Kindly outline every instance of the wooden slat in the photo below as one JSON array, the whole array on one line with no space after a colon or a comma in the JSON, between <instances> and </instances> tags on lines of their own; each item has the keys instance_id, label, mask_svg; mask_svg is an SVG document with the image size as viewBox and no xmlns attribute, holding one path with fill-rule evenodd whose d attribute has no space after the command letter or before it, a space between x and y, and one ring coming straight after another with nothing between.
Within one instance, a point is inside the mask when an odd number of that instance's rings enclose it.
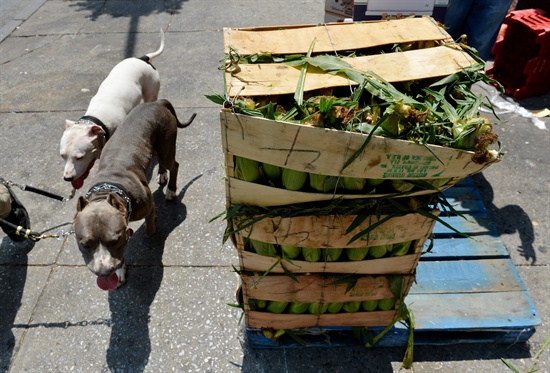
<instances>
[{"instance_id":1,"label":"wooden slat","mask_svg":"<svg viewBox=\"0 0 550 373\"><path fill-rule=\"evenodd\" d=\"M431 294L433 295L447 293L486 293L507 292L526 291L525 286L523 285L515 267L509 259L483 259L481 260L437 261L419 262L417 269L417 280L411 289L410 294Z\"/></svg>"},{"instance_id":2,"label":"wooden slat","mask_svg":"<svg viewBox=\"0 0 550 373\"><path fill-rule=\"evenodd\" d=\"M485 215L477 215L463 214L463 217L457 216L445 216L442 214L439 218L460 232L473 236L483 235L487 235L495 237L498 237L498 232L495 223L490 218ZM448 227L439 222L436 222L433 232L437 238L441 237L445 238L454 237L461 237L461 235Z\"/></svg>"},{"instance_id":3,"label":"wooden slat","mask_svg":"<svg viewBox=\"0 0 550 373\"><path fill-rule=\"evenodd\" d=\"M266 52L276 55L306 53L315 39L313 53L353 50L368 48L378 46L419 41L437 41L449 39L449 35L430 18L424 17L378 22L317 25L306 25L290 27L280 26L268 28L256 28L238 29L224 28L224 51L228 54L230 45L242 55L247 55Z\"/></svg>"},{"instance_id":4,"label":"wooden slat","mask_svg":"<svg viewBox=\"0 0 550 373\"><path fill-rule=\"evenodd\" d=\"M345 160L361 147L366 139L365 135L357 133L305 126L231 113L222 110L220 114L222 136L225 151L232 154L282 167L325 175L346 176L370 178L408 179L458 177L464 177L481 171L493 163L501 160L495 157L491 162L480 165L472 161L473 152L464 151L429 144L430 151L425 146L406 141L373 136L363 153L352 162L349 166L342 170Z\"/></svg>"},{"instance_id":5,"label":"wooden slat","mask_svg":"<svg viewBox=\"0 0 550 373\"><path fill-rule=\"evenodd\" d=\"M479 293L455 294L409 294L406 301L414 311L416 330L438 330L442 332L452 330L489 330L497 328L519 328L538 325L541 321L529 296L523 291L513 292Z\"/></svg>"},{"instance_id":6,"label":"wooden slat","mask_svg":"<svg viewBox=\"0 0 550 373\"><path fill-rule=\"evenodd\" d=\"M246 228L236 234L249 238L268 243L283 244L302 247L321 248L332 247L336 248L373 246L390 244L420 239L429 235L433 228L434 220L419 214L408 214L404 216L391 218L370 231L367 240L360 239L350 243L349 242L352 237L381 220L386 219L385 214L379 219L375 216L369 217L352 231L346 235L346 231L357 217L353 215L347 216L329 215L323 216L301 216L289 218L278 217L274 218L266 217L254 223L250 228ZM430 211L434 216L438 216L438 210Z\"/></svg>"},{"instance_id":7,"label":"wooden slat","mask_svg":"<svg viewBox=\"0 0 550 373\"><path fill-rule=\"evenodd\" d=\"M486 235L476 236L475 239L465 238L438 238L434 241L434 245L431 251L421 256L421 261L438 260L455 260L491 257L498 258L509 258L509 252L498 237ZM429 239L425 245L426 251L430 243Z\"/></svg>"},{"instance_id":8,"label":"wooden slat","mask_svg":"<svg viewBox=\"0 0 550 373\"><path fill-rule=\"evenodd\" d=\"M473 65L474 61L468 54L461 50L445 46L401 52L341 59L360 71L371 71L391 83L446 76L461 71L466 67ZM239 64L240 71L232 76L230 72L226 72L226 80L229 84L229 96L255 96L293 94L296 90L299 80L301 69L284 64ZM358 85L345 76L328 74L321 69L310 67L307 72L304 87L305 92L331 87Z\"/></svg>"},{"instance_id":9,"label":"wooden slat","mask_svg":"<svg viewBox=\"0 0 550 373\"><path fill-rule=\"evenodd\" d=\"M335 199L368 199L386 197L391 194L358 194L326 193L307 192L286 190L286 189L248 182L231 177L226 178L226 187L227 195L230 205L243 205L269 207L286 206L311 202L328 201ZM394 193L395 198L418 196L432 194L432 190L422 190L404 194Z\"/></svg>"},{"instance_id":10,"label":"wooden slat","mask_svg":"<svg viewBox=\"0 0 550 373\"><path fill-rule=\"evenodd\" d=\"M345 276L339 275L332 278L319 275L299 275L294 279L284 275L277 275L261 277L241 274L242 286L246 304L246 299L260 299L277 301L300 302L345 302L393 298L389 283L385 276L363 276L358 279L352 289L348 291L349 282L337 284L333 283ZM414 278L412 275L403 275L406 282L405 288L408 292Z\"/></svg>"},{"instance_id":11,"label":"wooden slat","mask_svg":"<svg viewBox=\"0 0 550 373\"><path fill-rule=\"evenodd\" d=\"M281 274L289 272L294 273L332 273L365 274L377 275L396 274L409 274L414 273L419 258L419 254L411 254L400 257L373 259L361 261L337 262L309 262L301 260L293 260L290 262L276 258L268 257L245 251L239 251L240 266L240 270L263 273L269 270L269 274Z\"/></svg>"}]
</instances>

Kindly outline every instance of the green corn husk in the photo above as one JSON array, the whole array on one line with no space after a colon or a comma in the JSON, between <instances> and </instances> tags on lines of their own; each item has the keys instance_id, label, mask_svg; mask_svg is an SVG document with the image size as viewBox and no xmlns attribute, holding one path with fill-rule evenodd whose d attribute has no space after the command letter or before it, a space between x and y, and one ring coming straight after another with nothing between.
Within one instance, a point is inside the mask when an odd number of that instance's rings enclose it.
<instances>
[{"instance_id":1,"label":"green corn husk","mask_svg":"<svg viewBox=\"0 0 550 373\"><path fill-rule=\"evenodd\" d=\"M323 249L325 260L328 262L332 262L337 261L340 257L344 249L340 248L325 248L327 249Z\"/></svg>"},{"instance_id":2,"label":"green corn husk","mask_svg":"<svg viewBox=\"0 0 550 373\"><path fill-rule=\"evenodd\" d=\"M266 307L266 311L273 313L279 314L283 313L288 305L289 302L277 301L269 301Z\"/></svg>"},{"instance_id":3,"label":"green corn husk","mask_svg":"<svg viewBox=\"0 0 550 373\"><path fill-rule=\"evenodd\" d=\"M345 252L348 259L354 261L360 261L364 259L367 255L369 253L370 249L369 247L361 247L359 248L346 248Z\"/></svg>"},{"instance_id":4,"label":"green corn husk","mask_svg":"<svg viewBox=\"0 0 550 373\"><path fill-rule=\"evenodd\" d=\"M384 179L366 179L366 184L371 187L375 187L381 184L386 180Z\"/></svg>"},{"instance_id":5,"label":"green corn husk","mask_svg":"<svg viewBox=\"0 0 550 373\"><path fill-rule=\"evenodd\" d=\"M256 182L261 179L260 168L259 170L260 162L241 157L235 156L235 174L236 178L249 182Z\"/></svg>"},{"instance_id":6,"label":"green corn husk","mask_svg":"<svg viewBox=\"0 0 550 373\"><path fill-rule=\"evenodd\" d=\"M282 184L285 189L295 191L297 191L304 187L308 177L308 173L306 172L299 171L283 168L281 178L282 176Z\"/></svg>"},{"instance_id":7,"label":"green corn husk","mask_svg":"<svg viewBox=\"0 0 550 373\"><path fill-rule=\"evenodd\" d=\"M407 192L413 189L415 185L411 183L404 180L393 179L389 181L393 190L400 192Z\"/></svg>"},{"instance_id":8,"label":"green corn husk","mask_svg":"<svg viewBox=\"0 0 550 373\"><path fill-rule=\"evenodd\" d=\"M342 180L343 188L348 191L353 192L358 192L362 191L367 183L367 180L363 178L345 177L344 177L340 180Z\"/></svg>"},{"instance_id":9,"label":"green corn husk","mask_svg":"<svg viewBox=\"0 0 550 373\"><path fill-rule=\"evenodd\" d=\"M282 252L284 257L291 259L294 259L298 257L302 252L302 248L289 245L280 245Z\"/></svg>"},{"instance_id":10,"label":"green corn husk","mask_svg":"<svg viewBox=\"0 0 550 373\"><path fill-rule=\"evenodd\" d=\"M441 178L437 179L426 179L425 181L437 188L441 188L443 186L448 183L451 178Z\"/></svg>"},{"instance_id":11,"label":"green corn husk","mask_svg":"<svg viewBox=\"0 0 550 373\"><path fill-rule=\"evenodd\" d=\"M392 248L391 251L393 256L402 256L407 254L410 248L413 241L406 241L408 242L395 243Z\"/></svg>"},{"instance_id":12,"label":"green corn husk","mask_svg":"<svg viewBox=\"0 0 550 373\"><path fill-rule=\"evenodd\" d=\"M277 251L274 245L270 243L266 243L252 239L249 239L250 242L252 247L257 254L264 256L274 257L277 256Z\"/></svg>"},{"instance_id":13,"label":"green corn husk","mask_svg":"<svg viewBox=\"0 0 550 373\"><path fill-rule=\"evenodd\" d=\"M361 304L363 310L369 312L371 312L377 309L378 304L378 300L366 300L368 301L363 301Z\"/></svg>"},{"instance_id":14,"label":"green corn husk","mask_svg":"<svg viewBox=\"0 0 550 373\"><path fill-rule=\"evenodd\" d=\"M370 256L374 258L380 258L386 255L388 251L391 251L392 245L381 245L379 246L373 246L369 248L369 256Z\"/></svg>"},{"instance_id":15,"label":"green corn husk","mask_svg":"<svg viewBox=\"0 0 550 373\"><path fill-rule=\"evenodd\" d=\"M321 260L321 256L322 250L317 248L309 248L303 247L302 250L302 254L305 260L309 262L317 262Z\"/></svg>"},{"instance_id":16,"label":"green corn husk","mask_svg":"<svg viewBox=\"0 0 550 373\"><path fill-rule=\"evenodd\" d=\"M322 304L322 305L319 303L310 303L308 309L308 313L318 315L325 313L327 311L329 304L327 303Z\"/></svg>"},{"instance_id":17,"label":"green corn husk","mask_svg":"<svg viewBox=\"0 0 550 373\"><path fill-rule=\"evenodd\" d=\"M266 305L267 305L267 301L263 300L255 299L249 299L249 305L252 311L259 311L265 309Z\"/></svg>"},{"instance_id":18,"label":"green corn husk","mask_svg":"<svg viewBox=\"0 0 550 373\"><path fill-rule=\"evenodd\" d=\"M311 188L316 191L323 193L328 193L334 191L338 183L338 177L334 176L329 176L310 173L309 176L309 183Z\"/></svg>"},{"instance_id":19,"label":"green corn husk","mask_svg":"<svg viewBox=\"0 0 550 373\"><path fill-rule=\"evenodd\" d=\"M476 143L485 132L492 132L492 126L487 118L481 117L472 117L474 118L460 119L456 120L452 127L452 132L455 142L453 143L455 148L466 150L474 150Z\"/></svg>"},{"instance_id":20,"label":"green corn husk","mask_svg":"<svg viewBox=\"0 0 550 373\"><path fill-rule=\"evenodd\" d=\"M350 313L357 312L361 306L361 302L359 301L352 301L350 302L345 302L342 307L342 311Z\"/></svg>"},{"instance_id":21,"label":"green corn husk","mask_svg":"<svg viewBox=\"0 0 550 373\"><path fill-rule=\"evenodd\" d=\"M385 298L387 299L382 299L378 301L378 309L383 311L387 311L393 309L395 306L395 298Z\"/></svg>"},{"instance_id":22,"label":"green corn husk","mask_svg":"<svg viewBox=\"0 0 550 373\"><path fill-rule=\"evenodd\" d=\"M263 163L262 166L265 175L272 183L277 184L280 182L282 174L282 168L278 166L270 165L272 164Z\"/></svg>"},{"instance_id":23,"label":"green corn husk","mask_svg":"<svg viewBox=\"0 0 550 373\"><path fill-rule=\"evenodd\" d=\"M310 303L300 302L291 302L287 310L287 313L292 314L302 314L306 312L308 310Z\"/></svg>"},{"instance_id":24,"label":"green corn husk","mask_svg":"<svg viewBox=\"0 0 550 373\"><path fill-rule=\"evenodd\" d=\"M332 313L339 313L343 306L343 303L339 302L331 302L333 303L329 303L327 308L327 312Z\"/></svg>"}]
</instances>

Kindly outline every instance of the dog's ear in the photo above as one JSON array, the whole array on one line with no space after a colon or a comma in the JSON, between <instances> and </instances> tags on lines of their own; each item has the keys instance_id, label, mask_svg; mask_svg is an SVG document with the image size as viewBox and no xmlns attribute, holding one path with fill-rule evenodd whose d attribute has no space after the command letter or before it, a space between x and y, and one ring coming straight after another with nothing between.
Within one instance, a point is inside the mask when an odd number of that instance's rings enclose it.
<instances>
[{"instance_id":1,"label":"dog's ear","mask_svg":"<svg viewBox=\"0 0 550 373\"><path fill-rule=\"evenodd\" d=\"M69 120L65 120L65 130L66 130L73 126L74 124L74 122Z\"/></svg>"},{"instance_id":2,"label":"dog's ear","mask_svg":"<svg viewBox=\"0 0 550 373\"><path fill-rule=\"evenodd\" d=\"M107 202L120 211L124 214L126 214L126 204L121 202L121 201L113 196L113 194L109 194L107 200Z\"/></svg>"},{"instance_id":3,"label":"dog's ear","mask_svg":"<svg viewBox=\"0 0 550 373\"><path fill-rule=\"evenodd\" d=\"M105 132L100 126L96 125L89 125L91 126L87 126L88 132L88 134L90 137L102 135L104 136L105 134Z\"/></svg>"},{"instance_id":4,"label":"dog's ear","mask_svg":"<svg viewBox=\"0 0 550 373\"><path fill-rule=\"evenodd\" d=\"M129 228L128 228L126 232L127 232L127 236L128 238L132 236L134 233L133 229Z\"/></svg>"},{"instance_id":5,"label":"dog's ear","mask_svg":"<svg viewBox=\"0 0 550 373\"><path fill-rule=\"evenodd\" d=\"M81 196L80 196L78 200L77 207L77 211L79 212L81 211L88 205L89 201L85 198Z\"/></svg>"}]
</instances>

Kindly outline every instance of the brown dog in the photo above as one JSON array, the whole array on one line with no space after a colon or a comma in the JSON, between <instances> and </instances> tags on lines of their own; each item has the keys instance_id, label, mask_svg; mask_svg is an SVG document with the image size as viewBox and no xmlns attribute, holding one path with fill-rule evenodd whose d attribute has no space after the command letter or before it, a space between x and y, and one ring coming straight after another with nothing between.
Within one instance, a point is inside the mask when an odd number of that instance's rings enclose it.
<instances>
[{"instance_id":1,"label":"brown dog","mask_svg":"<svg viewBox=\"0 0 550 373\"><path fill-rule=\"evenodd\" d=\"M116 133L104 148L100 160L97 174L92 179L92 187L85 197L80 197L77 204L77 213L74 220L77 244L89 269L98 276L97 285L104 290L112 290L123 284L126 279L124 257L129 238L133 232L128 226L129 222L145 218L146 233L150 235L156 232L156 212L152 194L146 178L146 173L150 166L153 154L157 155L159 165L158 182L163 185L167 180L166 200L172 200L176 195L177 173L180 164L175 160L177 129L186 127L194 120L195 114L185 123L180 123L170 102L166 100L160 100L152 103L143 103L134 108L119 126Z\"/></svg>"}]
</instances>

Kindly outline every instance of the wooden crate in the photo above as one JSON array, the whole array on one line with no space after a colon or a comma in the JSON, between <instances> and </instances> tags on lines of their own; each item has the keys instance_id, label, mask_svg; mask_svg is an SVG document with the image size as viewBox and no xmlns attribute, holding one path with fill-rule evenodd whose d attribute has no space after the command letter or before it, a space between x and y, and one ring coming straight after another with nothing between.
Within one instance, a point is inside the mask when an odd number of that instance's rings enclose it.
<instances>
[{"instance_id":1,"label":"wooden crate","mask_svg":"<svg viewBox=\"0 0 550 373\"><path fill-rule=\"evenodd\" d=\"M221 122L222 144L225 156L226 180L226 195L228 205L278 206L326 200L334 198L378 198L382 195L334 194L313 193L292 191L244 181L235 178L235 164L234 155L290 169L324 175L376 179L405 179L409 180L447 178L453 178L448 186L469 175L480 172L493 163L500 161L500 156L495 156L490 162L479 164L472 161L473 152L434 145L422 145L407 141L374 136L361 154L346 168L342 169L347 159L362 146L367 136L359 133L312 127L232 113L223 109L220 115ZM432 189L405 194L409 196L433 193Z\"/></svg>"},{"instance_id":2,"label":"wooden crate","mask_svg":"<svg viewBox=\"0 0 550 373\"><path fill-rule=\"evenodd\" d=\"M370 55L354 58L343 59L359 70L371 70L389 82L409 81L450 75L472 65L475 61L459 47L453 47L451 36L430 17L423 17L386 21L377 21L360 23L308 25L234 29L224 28L224 50L227 55L233 47L241 56L265 53L276 55L285 55L299 53L305 54L315 39L312 53L337 52L352 51L403 43L417 43L420 49L403 52ZM225 79L228 84L228 93L230 97L272 95L295 93L300 70L283 64L239 64L238 73L234 70L227 71ZM308 71L304 92L329 87L347 86L354 83L341 76L312 71Z\"/></svg>"},{"instance_id":3,"label":"wooden crate","mask_svg":"<svg viewBox=\"0 0 550 373\"><path fill-rule=\"evenodd\" d=\"M456 207L458 212L467 216L468 220L452 216L441 216L446 222L473 236L474 239L456 236L440 223L436 223L434 229L435 243L432 251L422 256L417 268L415 281L404 301L413 312L415 320L414 345L435 345L473 343L483 344L492 343L511 344L527 342L541 323L541 318L509 254L500 238L494 222L489 218L480 197L471 180L467 178L443 193ZM354 327L318 327L294 331L306 342L305 346L288 336L283 336L276 341L265 337L259 328L245 327L245 339L249 347L256 348L277 348L332 347L356 345L365 345L366 341L357 337ZM375 346L382 347L408 345L409 329L398 322ZM381 332L384 326L368 328L374 334Z\"/></svg>"},{"instance_id":4,"label":"wooden crate","mask_svg":"<svg viewBox=\"0 0 550 373\"><path fill-rule=\"evenodd\" d=\"M395 320L399 306L399 300L393 310L383 311L345 313L325 313L320 315L306 314L278 314L267 312L252 311L249 305L249 299L258 299L288 302L299 302L320 303L343 302L377 300L395 297L390 288L390 283L385 276L364 276L359 278L351 290L347 291L348 283L334 284L336 277L329 277L318 275L298 275L295 280L285 275L272 275L263 277L241 274L242 288L242 302L245 313L245 320L247 327L267 329L284 329L303 328L319 326L387 326ZM403 275L404 286L403 291L406 296L414 280L414 275Z\"/></svg>"},{"instance_id":5,"label":"wooden crate","mask_svg":"<svg viewBox=\"0 0 550 373\"><path fill-rule=\"evenodd\" d=\"M364 222L348 234L344 234L356 216L304 216L289 218L265 218L255 223L250 227L236 233L232 238L239 254L240 269L244 271L279 273L289 272L297 273L400 274L413 274L426 241L432 232L435 221L423 215L410 213L404 216L391 218L369 232L368 236L350 243L349 240L356 234L386 217L368 217ZM249 238L262 242L320 249L325 248L350 248L386 245L410 241L414 241L413 247L407 255L358 261L312 262L301 260L287 260L259 255L246 250L246 241ZM430 212L435 216L439 216L439 211L435 210Z\"/></svg>"},{"instance_id":6,"label":"wooden crate","mask_svg":"<svg viewBox=\"0 0 550 373\"><path fill-rule=\"evenodd\" d=\"M289 169L324 175L376 179L451 179L445 189L464 177L481 171L501 158L497 154L485 164L477 164L472 161L473 152L459 150L433 145L427 147L407 141L374 137L358 158L345 168L344 164L363 144L367 136L361 133L311 127L237 114L225 108L220 114L223 147L227 179L226 192L228 206L243 204L269 207L340 198L380 198L381 194L317 193L284 190L267 185L246 182L235 178L235 155ZM340 57L360 71L371 71L392 83L448 76L475 64L475 60L454 43L443 27L429 17L358 23L264 27L260 28L224 29L224 52L228 55L236 50L240 57L266 53L276 56L299 53L306 54L315 40L311 54L328 53L345 56L353 51L367 51L366 55L352 58ZM225 70L226 94L228 98L295 94L301 69L282 63L240 63ZM320 89L356 85L346 77L330 74L310 66L305 78L304 93ZM379 54L379 48L404 43L414 44L414 50ZM420 190L407 195L433 194L433 190Z\"/></svg>"}]
</instances>

